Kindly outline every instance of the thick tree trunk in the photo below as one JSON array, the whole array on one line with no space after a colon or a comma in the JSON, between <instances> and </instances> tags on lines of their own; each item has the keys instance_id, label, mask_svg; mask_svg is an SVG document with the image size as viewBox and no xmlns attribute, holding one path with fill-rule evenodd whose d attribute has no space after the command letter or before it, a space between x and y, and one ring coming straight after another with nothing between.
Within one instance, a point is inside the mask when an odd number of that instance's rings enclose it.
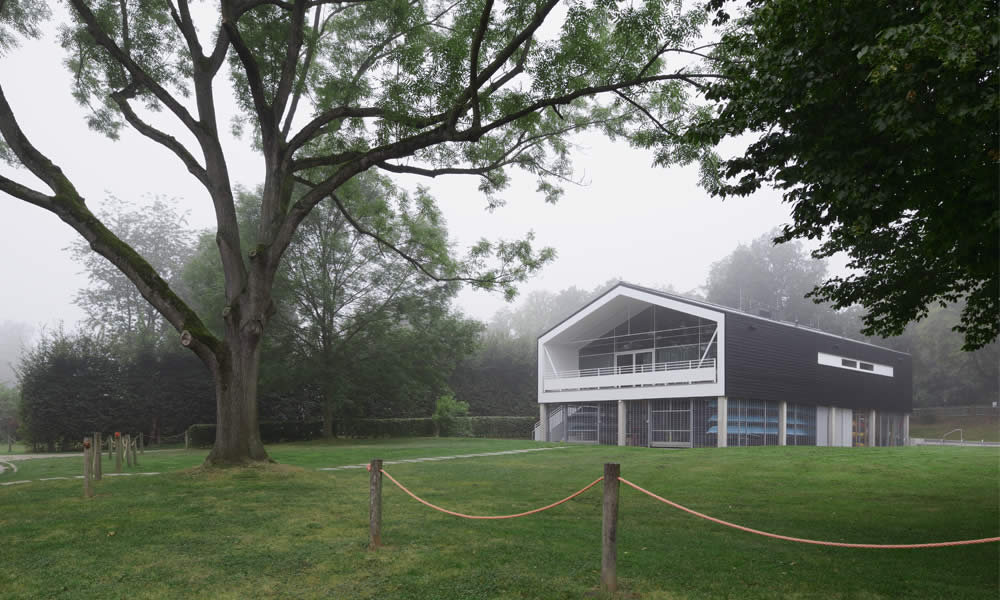
<instances>
[{"instance_id":1,"label":"thick tree trunk","mask_svg":"<svg viewBox=\"0 0 1000 600\"><path fill-rule=\"evenodd\" d=\"M270 460L260 439L257 396L260 355L259 334L249 338L242 336L229 346L228 360L215 367L214 372L217 406L217 417L216 440L212 450L206 459L206 465L222 465L243 464Z\"/></svg>"},{"instance_id":2,"label":"thick tree trunk","mask_svg":"<svg viewBox=\"0 0 1000 600\"><path fill-rule=\"evenodd\" d=\"M332 403L327 397L323 403L323 427L322 434L324 438L330 438L334 437L333 427L334 419L334 412Z\"/></svg>"}]
</instances>

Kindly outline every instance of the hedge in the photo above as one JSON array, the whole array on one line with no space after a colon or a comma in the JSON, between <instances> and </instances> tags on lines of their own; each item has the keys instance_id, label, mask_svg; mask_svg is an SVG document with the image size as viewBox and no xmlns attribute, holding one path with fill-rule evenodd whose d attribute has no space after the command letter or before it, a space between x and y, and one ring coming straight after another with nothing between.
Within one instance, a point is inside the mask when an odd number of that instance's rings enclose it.
<instances>
[{"instance_id":1,"label":"hedge","mask_svg":"<svg viewBox=\"0 0 1000 600\"><path fill-rule=\"evenodd\" d=\"M291 421L275 422L261 421L260 426L260 432L263 443L268 444L293 441L303 441L321 437L323 421L309 421L303 422ZM188 427L189 444L195 447L210 447L214 444L216 431L216 424L195 424Z\"/></svg>"},{"instance_id":2,"label":"hedge","mask_svg":"<svg viewBox=\"0 0 1000 600\"><path fill-rule=\"evenodd\" d=\"M428 437L436 435L434 423L429 417L420 418L366 419L344 419L335 421L334 430L338 436L352 438L401 437ZM442 432L447 437L516 438L526 439L531 437L536 417L483 416L479 417L457 417L452 431ZM288 421L284 422L260 422L262 441L267 444L315 439L322 436L322 421L311 421L303 422ZM215 424L196 424L188 428L189 443L195 447L212 447L215 439Z\"/></svg>"}]
</instances>

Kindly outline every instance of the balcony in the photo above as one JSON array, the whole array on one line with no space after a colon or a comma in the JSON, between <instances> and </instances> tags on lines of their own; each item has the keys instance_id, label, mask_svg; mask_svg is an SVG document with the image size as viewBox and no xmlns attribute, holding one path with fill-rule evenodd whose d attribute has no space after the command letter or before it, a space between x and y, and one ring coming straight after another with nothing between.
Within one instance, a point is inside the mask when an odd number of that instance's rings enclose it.
<instances>
[{"instance_id":1,"label":"balcony","mask_svg":"<svg viewBox=\"0 0 1000 600\"><path fill-rule=\"evenodd\" d=\"M544 392L550 392L647 386L684 385L702 383L717 383L716 361L713 357L700 360L691 360L575 370L554 372L544 376Z\"/></svg>"}]
</instances>

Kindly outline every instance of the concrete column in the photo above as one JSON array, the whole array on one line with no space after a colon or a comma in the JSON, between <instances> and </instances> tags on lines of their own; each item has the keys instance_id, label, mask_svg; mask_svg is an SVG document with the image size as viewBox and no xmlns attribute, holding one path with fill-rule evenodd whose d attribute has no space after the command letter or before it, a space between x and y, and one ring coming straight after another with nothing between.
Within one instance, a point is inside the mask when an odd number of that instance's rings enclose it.
<instances>
[{"instance_id":1,"label":"concrete column","mask_svg":"<svg viewBox=\"0 0 1000 600\"><path fill-rule=\"evenodd\" d=\"M910 414L906 412L903 416L903 445L910 446Z\"/></svg>"},{"instance_id":2,"label":"concrete column","mask_svg":"<svg viewBox=\"0 0 1000 600\"><path fill-rule=\"evenodd\" d=\"M875 430L877 421L876 420L876 409L871 409L868 415L868 419L866 439L866 446L872 447L875 446Z\"/></svg>"},{"instance_id":3,"label":"concrete column","mask_svg":"<svg viewBox=\"0 0 1000 600\"><path fill-rule=\"evenodd\" d=\"M728 410L727 397L717 397L717 419L718 423L717 430L717 447L727 447L728 419Z\"/></svg>"},{"instance_id":4,"label":"concrete column","mask_svg":"<svg viewBox=\"0 0 1000 600\"><path fill-rule=\"evenodd\" d=\"M618 400L617 402L618 446L626 446L626 408L624 400Z\"/></svg>"},{"instance_id":5,"label":"concrete column","mask_svg":"<svg viewBox=\"0 0 1000 600\"><path fill-rule=\"evenodd\" d=\"M787 402L781 401L779 404L778 427L778 446L787 446Z\"/></svg>"},{"instance_id":6,"label":"concrete column","mask_svg":"<svg viewBox=\"0 0 1000 600\"><path fill-rule=\"evenodd\" d=\"M828 433L828 446L833 447L838 446L837 433L837 426L836 426L838 418L837 412L835 406L829 406Z\"/></svg>"},{"instance_id":7,"label":"concrete column","mask_svg":"<svg viewBox=\"0 0 1000 600\"><path fill-rule=\"evenodd\" d=\"M540 441L549 442L549 422L547 405L541 403L539 404L540 410L540 420L542 432Z\"/></svg>"}]
</instances>

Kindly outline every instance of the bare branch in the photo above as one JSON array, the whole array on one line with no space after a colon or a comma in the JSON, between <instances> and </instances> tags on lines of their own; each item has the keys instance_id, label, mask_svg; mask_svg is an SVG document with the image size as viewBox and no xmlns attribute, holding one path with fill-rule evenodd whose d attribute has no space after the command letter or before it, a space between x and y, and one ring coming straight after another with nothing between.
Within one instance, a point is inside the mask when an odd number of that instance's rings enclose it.
<instances>
[{"instance_id":1,"label":"bare branch","mask_svg":"<svg viewBox=\"0 0 1000 600\"><path fill-rule=\"evenodd\" d=\"M322 13L322 7L316 7L313 25L313 31L315 32L316 38L313 43L309 44L299 78L299 82L294 91L281 133L283 138L287 138L301 96L305 88L307 77L319 43L319 38L320 24Z\"/></svg>"},{"instance_id":2,"label":"bare branch","mask_svg":"<svg viewBox=\"0 0 1000 600\"><path fill-rule=\"evenodd\" d=\"M298 61L304 39L304 26L306 7L306 2L296 2L292 11L288 43L286 49L286 53L281 72L272 103L273 117L273 123L279 123L296 79L296 73L298 66Z\"/></svg>"},{"instance_id":3,"label":"bare branch","mask_svg":"<svg viewBox=\"0 0 1000 600\"><path fill-rule=\"evenodd\" d=\"M267 99L259 66L253 53L246 44L239 32L237 25L237 20L243 11L235 12L232 2L222 1L222 25L228 35L229 41L236 52L244 69L248 85L254 104L255 111L260 121L262 135L268 136L274 122L269 104Z\"/></svg>"},{"instance_id":4,"label":"bare branch","mask_svg":"<svg viewBox=\"0 0 1000 600\"><path fill-rule=\"evenodd\" d=\"M475 82L478 79L479 57L481 47L489 22L493 5L493 0L487 0L482 13L480 19L477 29L472 41L470 61L470 72L469 85L473 91L472 96L473 126L477 128L480 124L480 113L478 93L478 87Z\"/></svg>"},{"instance_id":5,"label":"bare branch","mask_svg":"<svg viewBox=\"0 0 1000 600\"><path fill-rule=\"evenodd\" d=\"M128 101L136 91L135 85L128 88L111 94L111 98L115 101L127 121L141 134L165 147L176 155L185 165L190 173L196 177L206 188L212 187L205 169L176 138L160 130L153 127L141 119L134 111Z\"/></svg>"}]
</instances>

